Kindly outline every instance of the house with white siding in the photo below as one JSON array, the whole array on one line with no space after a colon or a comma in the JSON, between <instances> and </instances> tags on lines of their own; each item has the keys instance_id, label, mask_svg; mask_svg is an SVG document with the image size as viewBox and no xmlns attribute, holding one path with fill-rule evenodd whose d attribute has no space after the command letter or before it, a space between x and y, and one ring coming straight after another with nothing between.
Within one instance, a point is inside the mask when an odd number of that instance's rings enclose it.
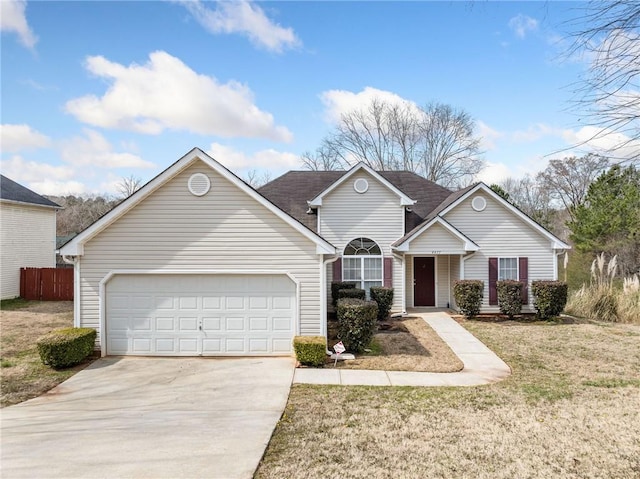
<instances>
[{"instance_id":1,"label":"house with white siding","mask_svg":"<svg viewBox=\"0 0 640 479\"><path fill-rule=\"evenodd\" d=\"M20 267L56 267L56 212L60 206L29 189L0 174L0 299L8 299L18 297L20 293Z\"/></svg>"},{"instance_id":2,"label":"house with white siding","mask_svg":"<svg viewBox=\"0 0 640 479\"><path fill-rule=\"evenodd\" d=\"M256 190L199 149L194 149L60 249L60 254L75 264L75 325L96 328L102 355L147 355L170 356L291 355L293 335L325 335L331 281L354 281L366 290L378 284L394 288L393 312L403 312L416 307L455 307L451 286L456 279L477 279L485 281L483 311L498 311L495 284L500 279L520 279L529 286L532 280L557 279L557 257L570 247L481 183L453 192L410 172L377 172L361 163L346 171L291 171ZM525 288L525 311L531 310L531 293Z\"/></svg>"}]
</instances>

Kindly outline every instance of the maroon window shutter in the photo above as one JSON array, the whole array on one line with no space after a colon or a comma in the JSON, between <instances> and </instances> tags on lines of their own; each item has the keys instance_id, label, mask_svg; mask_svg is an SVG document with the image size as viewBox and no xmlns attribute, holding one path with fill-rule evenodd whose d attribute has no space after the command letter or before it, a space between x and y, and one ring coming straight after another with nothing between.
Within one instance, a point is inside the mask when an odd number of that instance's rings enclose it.
<instances>
[{"instance_id":1,"label":"maroon window shutter","mask_svg":"<svg viewBox=\"0 0 640 479\"><path fill-rule=\"evenodd\" d=\"M391 288L392 286L392 274L393 262L391 257L387 257L389 258L384 258L384 280L383 285L387 288Z\"/></svg>"},{"instance_id":2,"label":"maroon window shutter","mask_svg":"<svg viewBox=\"0 0 640 479\"><path fill-rule=\"evenodd\" d=\"M498 303L497 289L498 273L498 258L489 258L489 305L497 305Z\"/></svg>"},{"instance_id":3,"label":"maroon window shutter","mask_svg":"<svg viewBox=\"0 0 640 479\"><path fill-rule=\"evenodd\" d=\"M528 304L528 257L519 257L519 281L523 282L522 295L522 304Z\"/></svg>"},{"instance_id":4,"label":"maroon window shutter","mask_svg":"<svg viewBox=\"0 0 640 479\"><path fill-rule=\"evenodd\" d=\"M333 281L336 282L342 281L342 260L343 259L339 258L333 263Z\"/></svg>"}]
</instances>

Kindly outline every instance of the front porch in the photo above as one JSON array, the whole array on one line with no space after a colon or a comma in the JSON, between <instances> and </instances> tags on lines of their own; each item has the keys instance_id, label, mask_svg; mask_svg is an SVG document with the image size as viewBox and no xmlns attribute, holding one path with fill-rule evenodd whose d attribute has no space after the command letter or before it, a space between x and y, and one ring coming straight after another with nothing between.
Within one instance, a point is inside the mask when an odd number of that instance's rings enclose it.
<instances>
[{"instance_id":1,"label":"front porch","mask_svg":"<svg viewBox=\"0 0 640 479\"><path fill-rule=\"evenodd\" d=\"M460 269L462 254L410 255L405 253L405 292L406 310L413 308L427 308L432 311L436 308L455 308L455 301L453 295L453 281L460 279Z\"/></svg>"}]
</instances>

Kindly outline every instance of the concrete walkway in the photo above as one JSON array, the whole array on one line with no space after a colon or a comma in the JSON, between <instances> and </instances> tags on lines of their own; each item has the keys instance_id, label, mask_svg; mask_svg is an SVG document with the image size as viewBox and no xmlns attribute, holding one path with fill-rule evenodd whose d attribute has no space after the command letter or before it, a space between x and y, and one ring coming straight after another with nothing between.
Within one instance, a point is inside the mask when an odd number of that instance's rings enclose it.
<instances>
[{"instance_id":1,"label":"concrete walkway","mask_svg":"<svg viewBox=\"0 0 640 479\"><path fill-rule=\"evenodd\" d=\"M443 311L426 312L413 310L408 312L410 316L422 317L448 345L464 364L463 371L446 373L413 372L335 369L330 366L322 369L304 368L296 368L293 383L316 384L386 386L476 386L499 381L511 375L510 367L486 346Z\"/></svg>"}]
</instances>

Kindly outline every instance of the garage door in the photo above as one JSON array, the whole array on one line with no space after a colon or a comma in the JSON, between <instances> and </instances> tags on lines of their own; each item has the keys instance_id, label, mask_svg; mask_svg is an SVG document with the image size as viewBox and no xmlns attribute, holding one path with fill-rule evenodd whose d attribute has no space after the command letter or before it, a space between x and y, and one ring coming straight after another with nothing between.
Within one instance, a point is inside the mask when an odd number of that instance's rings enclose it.
<instances>
[{"instance_id":1,"label":"garage door","mask_svg":"<svg viewBox=\"0 0 640 479\"><path fill-rule=\"evenodd\" d=\"M291 279L284 275L116 275L106 284L106 317L107 355L191 356L202 355L220 356L233 355L281 355L291 353L296 307L296 288Z\"/></svg>"}]
</instances>

